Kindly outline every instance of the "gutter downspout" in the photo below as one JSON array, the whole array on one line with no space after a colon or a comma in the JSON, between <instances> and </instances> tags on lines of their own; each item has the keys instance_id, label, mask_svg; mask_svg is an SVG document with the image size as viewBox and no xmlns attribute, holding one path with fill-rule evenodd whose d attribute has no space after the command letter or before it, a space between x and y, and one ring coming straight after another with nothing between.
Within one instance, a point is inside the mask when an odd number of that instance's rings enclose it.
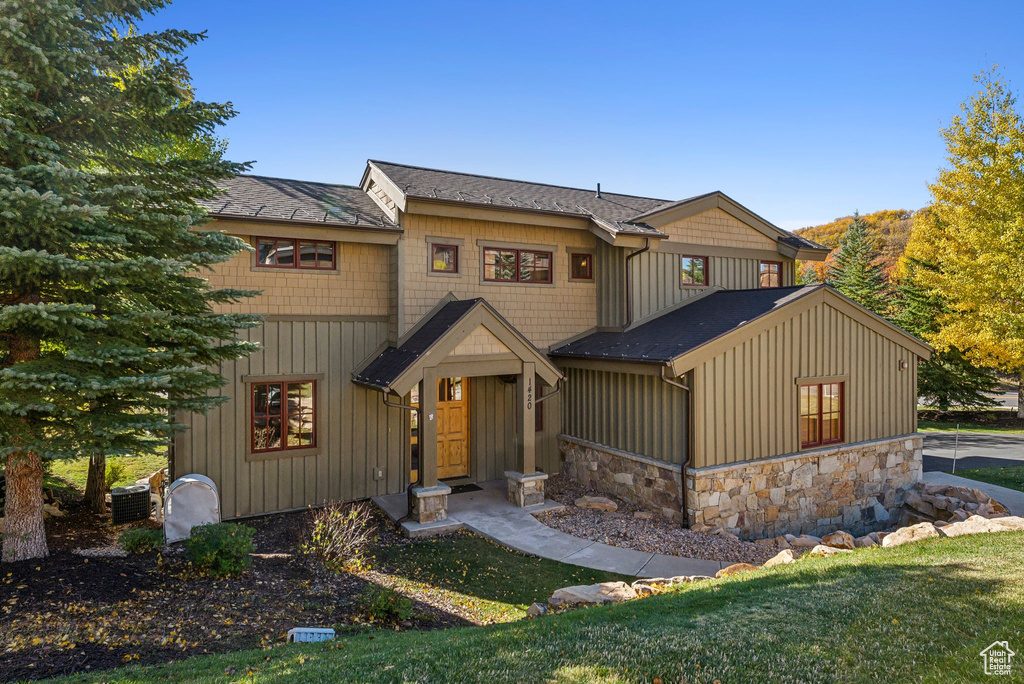
<instances>
[{"instance_id":1,"label":"gutter downspout","mask_svg":"<svg viewBox=\"0 0 1024 684\"><path fill-rule=\"evenodd\" d=\"M560 393L562 389L562 379L560 379L556 382L556 386L554 391L548 394L542 396L538 396L535 400L535 404L539 404L547 399Z\"/></svg>"},{"instance_id":2,"label":"gutter downspout","mask_svg":"<svg viewBox=\"0 0 1024 684\"><path fill-rule=\"evenodd\" d=\"M407 405L394 402L388 400L388 393L384 390L380 390L382 395L382 400L385 406L415 412L417 415L417 425L422 427L422 410L420 406ZM416 480L410 483L407 489L407 514L396 522L396 526L412 517L413 511L412 496L412 489L421 483L421 478L422 468L418 466L417 471Z\"/></svg>"},{"instance_id":3,"label":"gutter downspout","mask_svg":"<svg viewBox=\"0 0 1024 684\"><path fill-rule=\"evenodd\" d=\"M626 256L625 265L625 285L626 307L626 322L624 327L629 327L632 323L632 297L631 299L632 290L630 272L630 261L635 257L649 251L651 245L650 238L646 238L644 247L633 252Z\"/></svg>"},{"instance_id":4,"label":"gutter downspout","mask_svg":"<svg viewBox=\"0 0 1024 684\"><path fill-rule=\"evenodd\" d=\"M685 391L687 395L687 455L681 467L681 482L680 491L681 509L683 520L683 527L689 528L689 520L687 510L686 470L691 461L694 448L694 412L692 390L691 386L679 382L666 376L664 372L672 367L667 363L662 369L660 379L667 384Z\"/></svg>"}]
</instances>

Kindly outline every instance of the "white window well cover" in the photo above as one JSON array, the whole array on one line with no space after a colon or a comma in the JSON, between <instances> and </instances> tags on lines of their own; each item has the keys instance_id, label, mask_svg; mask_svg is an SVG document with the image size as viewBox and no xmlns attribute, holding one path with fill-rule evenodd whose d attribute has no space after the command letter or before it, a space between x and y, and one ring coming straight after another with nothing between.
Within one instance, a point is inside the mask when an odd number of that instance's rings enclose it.
<instances>
[{"instance_id":1,"label":"white window well cover","mask_svg":"<svg viewBox=\"0 0 1024 684\"><path fill-rule=\"evenodd\" d=\"M189 538L193 527L206 524L217 523L221 521L218 492L215 483L209 478L200 474L189 474L177 479L169 486L165 506L164 530L167 544Z\"/></svg>"}]
</instances>

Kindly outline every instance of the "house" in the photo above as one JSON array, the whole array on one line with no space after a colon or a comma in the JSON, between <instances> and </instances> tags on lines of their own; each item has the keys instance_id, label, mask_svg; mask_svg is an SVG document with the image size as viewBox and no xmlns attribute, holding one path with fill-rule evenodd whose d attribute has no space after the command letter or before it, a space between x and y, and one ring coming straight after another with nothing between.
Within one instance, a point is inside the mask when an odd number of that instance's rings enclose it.
<instances>
[{"instance_id":1,"label":"house","mask_svg":"<svg viewBox=\"0 0 1024 684\"><path fill-rule=\"evenodd\" d=\"M795 286L795 260L823 260L828 249L778 228L719 191L674 201L444 171L370 160L357 187L242 175L226 183L224 195L208 206L215 228L245 239L253 248L209 275L213 286L258 289L263 294L226 309L264 314L265 324L246 333L263 347L248 358L223 364L225 404L208 415L180 415L188 429L173 442L172 472L206 474L219 486L225 519L409 491L412 519L425 526L444 519L450 486L507 477L511 500L526 507L542 500L546 476L560 472L641 504L682 524L725 529L748 538L834 529L866 530L883 524L921 471L921 439L916 434L916 367L930 347L824 286Z\"/></svg>"}]
</instances>

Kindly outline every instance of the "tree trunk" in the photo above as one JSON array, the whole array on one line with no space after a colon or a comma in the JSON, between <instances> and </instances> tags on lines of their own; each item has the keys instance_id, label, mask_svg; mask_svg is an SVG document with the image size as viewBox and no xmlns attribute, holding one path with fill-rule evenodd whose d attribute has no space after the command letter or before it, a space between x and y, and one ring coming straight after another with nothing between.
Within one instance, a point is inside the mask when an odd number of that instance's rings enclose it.
<instances>
[{"instance_id":1,"label":"tree trunk","mask_svg":"<svg viewBox=\"0 0 1024 684\"><path fill-rule=\"evenodd\" d=\"M48 556L44 524L42 487L44 474L42 462L37 453L21 451L9 454L5 459L6 492L5 511L5 528L3 537L2 562L12 562Z\"/></svg>"},{"instance_id":2,"label":"tree trunk","mask_svg":"<svg viewBox=\"0 0 1024 684\"><path fill-rule=\"evenodd\" d=\"M1024 418L1024 371L1020 371L1018 374L1018 397L1017 418Z\"/></svg>"},{"instance_id":3,"label":"tree trunk","mask_svg":"<svg viewBox=\"0 0 1024 684\"><path fill-rule=\"evenodd\" d=\"M106 507L105 496L107 492L105 477L105 454L100 453L91 455L84 498L86 503L91 510L98 513L106 513Z\"/></svg>"}]
</instances>

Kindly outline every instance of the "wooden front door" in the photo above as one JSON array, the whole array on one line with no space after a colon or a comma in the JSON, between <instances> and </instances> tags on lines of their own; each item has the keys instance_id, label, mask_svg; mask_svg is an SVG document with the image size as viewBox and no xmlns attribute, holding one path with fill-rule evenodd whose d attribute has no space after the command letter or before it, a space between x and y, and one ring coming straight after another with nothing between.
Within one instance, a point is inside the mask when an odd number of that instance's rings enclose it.
<instances>
[{"instance_id":1,"label":"wooden front door","mask_svg":"<svg viewBox=\"0 0 1024 684\"><path fill-rule=\"evenodd\" d=\"M463 378L440 378L438 382L437 428L438 434L438 450L437 454L439 479L468 476L470 472L469 453L469 413L468 380Z\"/></svg>"}]
</instances>

